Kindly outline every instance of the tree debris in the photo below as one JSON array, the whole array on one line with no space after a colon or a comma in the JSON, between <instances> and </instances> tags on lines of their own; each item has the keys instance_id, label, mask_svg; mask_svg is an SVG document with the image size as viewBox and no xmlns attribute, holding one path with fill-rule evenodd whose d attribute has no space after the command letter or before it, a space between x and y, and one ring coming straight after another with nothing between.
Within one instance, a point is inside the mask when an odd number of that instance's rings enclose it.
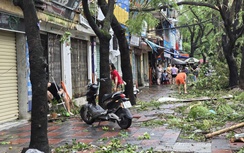
<instances>
[{"instance_id":1,"label":"tree debris","mask_svg":"<svg viewBox=\"0 0 244 153\"><path fill-rule=\"evenodd\" d=\"M223 129L220 130L212 133L210 133L204 136L207 138L210 138L216 135L218 135L224 133L228 131L230 131L234 129L239 128L244 126L244 122L240 123L239 123L230 127Z\"/></svg>"}]
</instances>

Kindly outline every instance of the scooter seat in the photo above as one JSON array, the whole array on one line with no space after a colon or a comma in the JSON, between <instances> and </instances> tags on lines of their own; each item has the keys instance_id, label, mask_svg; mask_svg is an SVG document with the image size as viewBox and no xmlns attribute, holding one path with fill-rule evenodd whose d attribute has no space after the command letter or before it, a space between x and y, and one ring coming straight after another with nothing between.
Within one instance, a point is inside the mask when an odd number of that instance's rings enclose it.
<instances>
[{"instance_id":1,"label":"scooter seat","mask_svg":"<svg viewBox=\"0 0 244 153\"><path fill-rule=\"evenodd\" d=\"M97 105L91 105L90 108L91 111L94 117L95 115L96 117L102 115L106 114L107 112L107 110L104 110L101 106Z\"/></svg>"}]
</instances>

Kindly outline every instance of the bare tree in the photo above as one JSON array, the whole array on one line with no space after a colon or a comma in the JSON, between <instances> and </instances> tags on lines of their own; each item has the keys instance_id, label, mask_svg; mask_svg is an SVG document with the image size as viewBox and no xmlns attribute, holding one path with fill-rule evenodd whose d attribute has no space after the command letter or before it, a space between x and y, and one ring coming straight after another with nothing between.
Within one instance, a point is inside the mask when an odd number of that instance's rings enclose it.
<instances>
[{"instance_id":1,"label":"bare tree","mask_svg":"<svg viewBox=\"0 0 244 153\"><path fill-rule=\"evenodd\" d=\"M30 141L29 148L33 148L37 149L46 153L49 153L50 151L47 134L47 112L48 108L47 101L47 86L46 73L45 71L46 65L43 54L43 48L41 42L40 36L39 21L37 17L36 11L33 0L14 0L13 3L21 8L24 14L25 30L29 47L30 74L30 78L32 85L32 91L33 95L32 100L31 125L31 136ZM24 148L21 152L25 152L28 148Z\"/></svg>"}]
</instances>

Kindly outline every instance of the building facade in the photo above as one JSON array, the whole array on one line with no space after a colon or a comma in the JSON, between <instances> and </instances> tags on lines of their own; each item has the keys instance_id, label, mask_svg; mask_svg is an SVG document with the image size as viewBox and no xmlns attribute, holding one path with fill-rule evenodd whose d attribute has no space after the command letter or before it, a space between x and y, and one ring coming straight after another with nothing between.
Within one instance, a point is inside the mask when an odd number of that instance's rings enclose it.
<instances>
[{"instance_id":1,"label":"building facade","mask_svg":"<svg viewBox=\"0 0 244 153\"><path fill-rule=\"evenodd\" d=\"M75 98L79 101L79 98L85 95L85 86L92 77L92 58L91 54L92 50L91 37L95 36L94 32L89 26L82 15L76 11L80 4L78 0L62 1L56 0L51 2L43 2L41 10L37 8L37 15L40 21L38 25L40 29L41 40L44 51L45 58L48 65L46 69L47 73L47 79L52 82L55 81L59 86L62 80L65 84L70 97ZM0 0L0 72L0 93L1 97L0 104L0 123L11 121L18 119L29 119L31 111L31 95L32 97L31 85L29 76L31 72L30 70L29 63L28 46L24 30L25 28L22 11L17 7L13 5L11 1L7 0ZM64 42L60 41L67 32L69 35L68 39Z\"/></svg>"}]
</instances>

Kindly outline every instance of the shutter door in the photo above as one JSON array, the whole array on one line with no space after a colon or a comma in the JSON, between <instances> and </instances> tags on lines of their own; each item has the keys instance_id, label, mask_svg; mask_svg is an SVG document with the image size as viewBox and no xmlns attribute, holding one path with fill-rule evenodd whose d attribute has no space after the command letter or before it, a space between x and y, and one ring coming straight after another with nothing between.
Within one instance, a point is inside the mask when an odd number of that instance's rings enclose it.
<instances>
[{"instance_id":1,"label":"shutter door","mask_svg":"<svg viewBox=\"0 0 244 153\"><path fill-rule=\"evenodd\" d=\"M48 34L48 63L49 81L52 82L53 82L52 76L53 77L55 82L60 86L61 84L61 79L62 81L61 75L62 77L61 70L62 67L61 62L61 45L60 40L61 36L53 34Z\"/></svg>"},{"instance_id":2,"label":"shutter door","mask_svg":"<svg viewBox=\"0 0 244 153\"><path fill-rule=\"evenodd\" d=\"M18 118L18 92L17 83L18 85L17 78L17 62L16 64L17 59L16 54L15 35L14 33L2 31L0 29L0 98L0 123L1 123L14 120Z\"/></svg>"},{"instance_id":3,"label":"shutter door","mask_svg":"<svg viewBox=\"0 0 244 153\"><path fill-rule=\"evenodd\" d=\"M76 39L72 38L71 41L71 61L72 85L72 91L73 95L75 98L83 96L86 94L86 90L85 86L87 85L88 79L88 71L87 66L88 68L87 59L87 41Z\"/></svg>"}]
</instances>

